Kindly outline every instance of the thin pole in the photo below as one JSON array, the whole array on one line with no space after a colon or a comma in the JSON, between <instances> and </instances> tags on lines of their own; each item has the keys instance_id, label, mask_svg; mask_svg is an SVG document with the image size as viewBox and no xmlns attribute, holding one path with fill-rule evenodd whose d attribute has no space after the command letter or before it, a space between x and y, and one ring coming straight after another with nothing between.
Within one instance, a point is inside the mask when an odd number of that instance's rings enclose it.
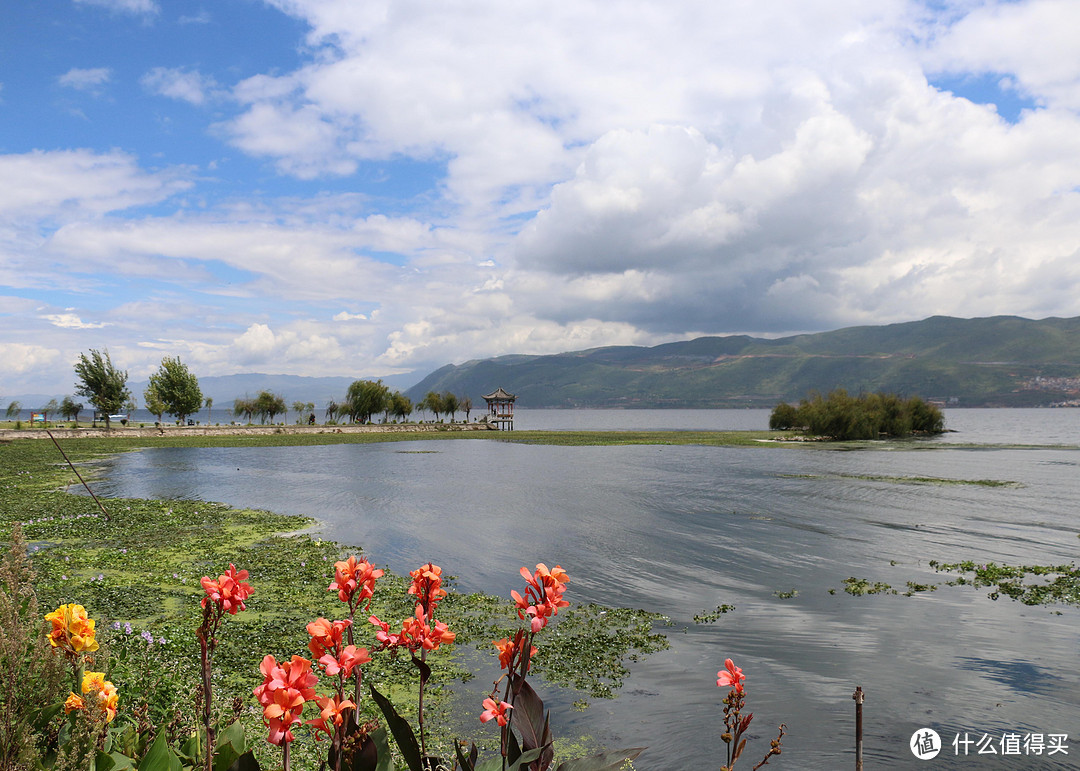
<instances>
[{"instance_id":1,"label":"thin pole","mask_svg":"<svg viewBox=\"0 0 1080 771\"><path fill-rule=\"evenodd\" d=\"M852 696L856 704L856 771L863 771L863 713L864 693L860 685L858 686Z\"/></svg>"},{"instance_id":2,"label":"thin pole","mask_svg":"<svg viewBox=\"0 0 1080 771\"><path fill-rule=\"evenodd\" d=\"M46 431L47 434L79 480L98 506L104 515L106 522L110 521L110 516L108 512L93 492L61 447L56 439L47 428Z\"/></svg>"}]
</instances>

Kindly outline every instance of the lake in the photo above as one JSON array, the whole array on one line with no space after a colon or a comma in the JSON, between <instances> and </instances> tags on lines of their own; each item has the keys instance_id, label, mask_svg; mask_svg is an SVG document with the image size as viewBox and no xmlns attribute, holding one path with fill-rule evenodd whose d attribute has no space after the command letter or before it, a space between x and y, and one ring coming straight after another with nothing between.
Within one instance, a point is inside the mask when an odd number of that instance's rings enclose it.
<instances>
[{"instance_id":1,"label":"lake","mask_svg":"<svg viewBox=\"0 0 1080 771\"><path fill-rule=\"evenodd\" d=\"M316 517L323 536L363 547L370 558L403 573L430 559L459 577L458 587L505 595L520 585L519 566L560 563L571 576L569 600L644 608L669 616L671 649L636 663L620 696L577 714L568 708L578 694L540 689L557 711L557 730L591 733L609 746L650 746L636 767L669 771L720 766L723 691L715 686L716 673L728 656L745 670L755 733L739 768L755 765L781 721L789 725L783 753L769 768L830 769L854 767L854 688L865 689L865 757L868 768L924 768L907 747L916 729L933 727L947 744L931 768L1067 768L1080 766L1080 690L1077 673L1080 617L1077 607L1029 607L964 586L913 595L848 596L842 580L855 576L905 589L906 581L943 584L948 577L927 567L928 560L1057 564L1074 562L1080 543L1080 410L949 410L945 417L952 432L934 440L880 444L875 449L674 447L670 446L561 447L466 440L275 448L161 448L114 456L104 467L98 493L123 497L203 499ZM767 423L768 411L545 410L520 412L516 427L558 429L761 429ZM955 756L951 741L957 734L1000 739L1004 733L1068 734L1068 754L992 758ZM913 477L1010 482L1008 487L903 482ZM461 689L474 692L476 710L496 671L492 668ZM725 603L736 607L713 623L697 624L692 618ZM1031 448L1000 447L1020 443L1064 446Z\"/></svg>"}]
</instances>

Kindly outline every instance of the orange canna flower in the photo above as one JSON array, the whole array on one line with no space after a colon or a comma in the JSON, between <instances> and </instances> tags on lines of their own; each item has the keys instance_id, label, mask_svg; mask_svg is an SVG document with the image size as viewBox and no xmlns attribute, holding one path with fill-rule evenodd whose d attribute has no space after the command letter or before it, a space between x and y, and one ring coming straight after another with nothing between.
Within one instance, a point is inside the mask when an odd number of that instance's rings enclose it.
<instances>
[{"instance_id":1,"label":"orange canna flower","mask_svg":"<svg viewBox=\"0 0 1080 771\"><path fill-rule=\"evenodd\" d=\"M340 651L346 631L352 624L350 620L331 621L321 617L307 625L307 630L312 639L309 643L309 649L314 657L318 658L324 656L329 651L335 652Z\"/></svg>"},{"instance_id":2,"label":"orange canna flower","mask_svg":"<svg viewBox=\"0 0 1080 771\"><path fill-rule=\"evenodd\" d=\"M98 650L98 644L95 638L95 621L89 618L84 607L77 604L66 604L59 607L54 611L46 615L45 619L51 623L52 629L48 635L51 646L72 653L92 652Z\"/></svg>"},{"instance_id":3,"label":"orange canna flower","mask_svg":"<svg viewBox=\"0 0 1080 771\"><path fill-rule=\"evenodd\" d=\"M73 711L84 709L85 705L82 697L72 692L71 693L64 703L64 712L67 714Z\"/></svg>"},{"instance_id":4,"label":"orange canna flower","mask_svg":"<svg viewBox=\"0 0 1080 771\"><path fill-rule=\"evenodd\" d=\"M499 652L499 661L501 669L508 669L520 651L520 640L513 641L504 638L498 641L492 641ZM530 655L530 659L539 651L535 646L531 646Z\"/></svg>"}]
</instances>

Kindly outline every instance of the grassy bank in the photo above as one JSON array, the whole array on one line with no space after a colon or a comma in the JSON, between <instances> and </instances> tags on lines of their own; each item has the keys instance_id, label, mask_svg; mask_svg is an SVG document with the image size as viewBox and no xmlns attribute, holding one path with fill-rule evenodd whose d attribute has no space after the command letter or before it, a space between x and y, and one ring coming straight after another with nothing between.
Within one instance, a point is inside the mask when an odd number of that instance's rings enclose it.
<instances>
[{"instance_id":1,"label":"grassy bank","mask_svg":"<svg viewBox=\"0 0 1080 771\"><path fill-rule=\"evenodd\" d=\"M214 502L105 499L103 513L91 498L68 493L80 484L50 440L0 443L0 529L6 540L16 522L33 549L39 600L44 612L66 601L82 604L97 621L104 647L99 655L129 710L143 710L156 725L176 722L180 732L191 725L199 665L194 632L199 623L200 577L219 575L231 563L250 571L254 591L245 613L227 619L215 660L217 705L228 711L233 696L253 738L264 733L251 689L260 682L258 665L263 656L307 655L306 624L318 617L341 618L343 612L335 594L327 592L335 560L361 552L360 545L328 542L297 533L315 520L225 506ZM536 660L536 672L551 686L573 688L581 701L614 695L626 673L625 660L665 647L666 639L653 630L660 617L638 611L574 605L558 619L559 635L548 635ZM491 655L483 679L498 672L491 642L519 623L508 598L452 593L441 607L440 617L458 634L456 651L433 656L435 689L428 704L429 725L444 726L443 741L463 727L480 736L475 716L449 716L445 688L472 678L476 660ZM108 454L150 446L277 446L416 439L409 435L310 435L81 439L61 443L73 463L82 464ZM365 668L365 679L375 683L407 713L415 700L415 669L406 661L378 657ZM403 579L388 574L380 583L372 610L382 618L401 619L413 612ZM364 644L374 647L373 633L363 628ZM482 656L461 656L475 646ZM450 574L469 566L445 566ZM366 556L378 565L379 554Z\"/></svg>"}]
</instances>

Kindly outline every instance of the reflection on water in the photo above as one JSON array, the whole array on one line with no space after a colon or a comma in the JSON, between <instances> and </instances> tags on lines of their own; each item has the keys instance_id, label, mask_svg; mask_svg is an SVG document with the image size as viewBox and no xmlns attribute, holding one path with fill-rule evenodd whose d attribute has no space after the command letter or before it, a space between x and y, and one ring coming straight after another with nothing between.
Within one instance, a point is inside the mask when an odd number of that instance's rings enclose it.
<instances>
[{"instance_id":1,"label":"reflection on water","mask_svg":"<svg viewBox=\"0 0 1080 771\"><path fill-rule=\"evenodd\" d=\"M1077 449L955 449L843 452L814 449L669 447L547 447L488 441L419 442L296 448L155 449L111 458L100 491L113 496L206 499L316 517L325 536L364 547L371 558L402 572L429 558L459 577L460 588L506 594L519 583L518 567L542 561L561 564L571 574L571 599L640 607L670 616L672 649L636 664L622 696L581 713L559 710L561 728L590 732L609 745L650 745L639 769L716 768L721 697L714 675L729 656L747 671L750 694L760 753L781 719L789 725L783 767L832 769L853 766L853 690L859 684L866 692L867 767L921 768L906 746L916 728L933 727L948 741L958 731L1000 734L1005 731L1072 732L1080 756L1080 699L1075 666L1080 624L1075 608L1031 608L960 586L908 597L889 595L852 597L842 593L843 579L855 576L904 588L904 582L944 583L927 565L928 559L1041 564L1070 562L1076 557L1080 484ZM1017 482L1018 486L899 484L871 477L930 477ZM713 624L695 624L692 617L727 603L737 607ZM951 757L951 747L935 761L937 768L970 767L974 760ZM465 688L481 692L490 680L485 672ZM552 704L567 704L574 696L554 693Z\"/></svg>"}]
</instances>

